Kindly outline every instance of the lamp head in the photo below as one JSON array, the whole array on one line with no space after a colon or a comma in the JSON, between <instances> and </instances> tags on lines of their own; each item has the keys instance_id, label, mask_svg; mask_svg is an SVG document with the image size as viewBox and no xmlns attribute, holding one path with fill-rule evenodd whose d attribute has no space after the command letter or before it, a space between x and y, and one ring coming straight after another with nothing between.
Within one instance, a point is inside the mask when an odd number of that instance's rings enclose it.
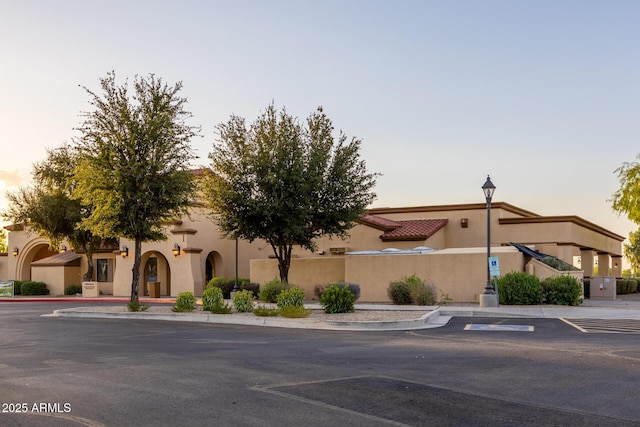
<instances>
[{"instance_id":1,"label":"lamp head","mask_svg":"<svg viewBox=\"0 0 640 427\"><path fill-rule=\"evenodd\" d=\"M490 177L488 174L486 182L484 183L482 187L481 187L485 195L487 202L490 202L494 193L496 188L490 179Z\"/></svg>"}]
</instances>

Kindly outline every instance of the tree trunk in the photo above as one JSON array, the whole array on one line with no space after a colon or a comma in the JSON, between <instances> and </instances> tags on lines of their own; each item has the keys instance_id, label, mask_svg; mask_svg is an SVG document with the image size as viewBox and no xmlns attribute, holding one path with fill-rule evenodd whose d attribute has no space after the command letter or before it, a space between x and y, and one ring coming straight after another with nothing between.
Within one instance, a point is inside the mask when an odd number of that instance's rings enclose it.
<instances>
[{"instance_id":1,"label":"tree trunk","mask_svg":"<svg viewBox=\"0 0 640 427\"><path fill-rule=\"evenodd\" d=\"M130 300L133 304L139 302L139 279L140 275L141 255L141 244L142 242L140 238L136 238L134 245L135 246L134 253L134 264L132 270L132 275L131 296Z\"/></svg>"},{"instance_id":2,"label":"tree trunk","mask_svg":"<svg viewBox=\"0 0 640 427\"><path fill-rule=\"evenodd\" d=\"M87 264L88 264L86 273L83 276L83 280L84 282L91 281L93 278L93 269L94 271L93 262L93 251L91 247L91 245L85 245L83 249L85 250L85 255L87 260Z\"/></svg>"},{"instance_id":3,"label":"tree trunk","mask_svg":"<svg viewBox=\"0 0 640 427\"><path fill-rule=\"evenodd\" d=\"M276 245L272 243L271 245L275 255L278 262L279 273L281 282L288 282L288 274L290 267L291 261L292 245Z\"/></svg>"}]
</instances>

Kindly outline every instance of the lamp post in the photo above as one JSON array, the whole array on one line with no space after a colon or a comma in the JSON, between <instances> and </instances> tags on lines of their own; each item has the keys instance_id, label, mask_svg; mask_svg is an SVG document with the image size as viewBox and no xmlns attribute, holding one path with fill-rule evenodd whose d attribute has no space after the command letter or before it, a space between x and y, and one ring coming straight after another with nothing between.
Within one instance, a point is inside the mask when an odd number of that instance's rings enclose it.
<instances>
[{"instance_id":1,"label":"lamp post","mask_svg":"<svg viewBox=\"0 0 640 427\"><path fill-rule=\"evenodd\" d=\"M238 239L236 236L235 241L235 281L233 289L233 292L238 292L240 291L240 287L238 281Z\"/></svg>"},{"instance_id":2,"label":"lamp post","mask_svg":"<svg viewBox=\"0 0 640 427\"><path fill-rule=\"evenodd\" d=\"M490 179L489 174L486 181L481 188L482 188L486 199L487 207L487 259L486 263L487 273L487 279L484 291L480 296L479 300L480 304L480 307L496 307L498 304L498 299L491 284L491 280L489 263L489 259L491 255L491 251L490 247L491 243L490 214L492 197L496 188Z\"/></svg>"}]
</instances>

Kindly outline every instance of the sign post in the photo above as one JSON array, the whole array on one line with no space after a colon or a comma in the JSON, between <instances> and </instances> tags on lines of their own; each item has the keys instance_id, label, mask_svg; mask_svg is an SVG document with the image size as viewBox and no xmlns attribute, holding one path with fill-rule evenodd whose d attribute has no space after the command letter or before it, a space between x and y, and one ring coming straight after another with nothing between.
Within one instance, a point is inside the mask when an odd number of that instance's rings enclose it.
<instances>
[{"instance_id":1,"label":"sign post","mask_svg":"<svg viewBox=\"0 0 640 427\"><path fill-rule=\"evenodd\" d=\"M497 256L492 256L488 258L490 275L492 279L492 281L496 278L500 276L500 271L499 260ZM499 300L498 287L497 280L495 280L494 283L495 291L498 296L498 307L499 305Z\"/></svg>"}]
</instances>

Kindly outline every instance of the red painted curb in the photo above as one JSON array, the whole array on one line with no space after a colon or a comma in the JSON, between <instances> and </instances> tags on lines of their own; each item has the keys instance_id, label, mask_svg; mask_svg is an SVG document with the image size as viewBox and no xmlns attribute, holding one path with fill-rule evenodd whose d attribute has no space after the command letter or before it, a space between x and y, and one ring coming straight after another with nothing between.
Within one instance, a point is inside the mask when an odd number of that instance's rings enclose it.
<instances>
[{"instance_id":1,"label":"red painted curb","mask_svg":"<svg viewBox=\"0 0 640 427\"><path fill-rule=\"evenodd\" d=\"M0 303L43 302L74 302L91 303L114 302L128 303L130 298L83 298L79 297L73 298L44 298L12 298L0 299ZM138 301L148 303L175 303L175 300L169 299L156 299L142 298Z\"/></svg>"}]
</instances>

